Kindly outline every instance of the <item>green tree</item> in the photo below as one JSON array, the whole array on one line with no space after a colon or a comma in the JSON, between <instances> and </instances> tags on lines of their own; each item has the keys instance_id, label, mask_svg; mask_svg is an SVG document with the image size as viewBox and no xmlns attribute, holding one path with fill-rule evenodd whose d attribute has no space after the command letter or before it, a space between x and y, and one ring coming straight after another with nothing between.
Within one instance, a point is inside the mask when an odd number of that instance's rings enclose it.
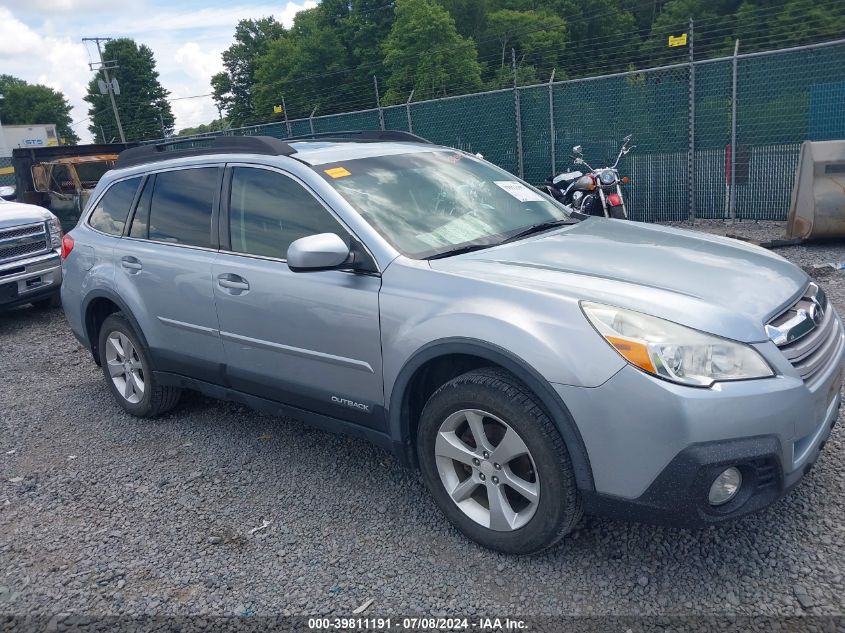
<instances>
[{"instance_id":1,"label":"green tree","mask_svg":"<svg viewBox=\"0 0 845 633\"><path fill-rule=\"evenodd\" d=\"M458 32L464 37L479 41L486 27L487 17L491 10L491 0L439 0L440 4L448 11L455 21Z\"/></svg>"},{"instance_id":2,"label":"green tree","mask_svg":"<svg viewBox=\"0 0 845 633\"><path fill-rule=\"evenodd\" d=\"M445 95L450 91L471 91L481 86L481 71L474 42L463 37L457 32L454 20L446 10L432 0L397 0L395 10L396 18L384 45L384 65L388 72L385 102L396 103L404 101L411 90L415 90L415 99L427 99Z\"/></svg>"},{"instance_id":3,"label":"green tree","mask_svg":"<svg viewBox=\"0 0 845 633\"><path fill-rule=\"evenodd\" d=\"M161 138L163 132L170 135L174 128L174 117L168 100L169 92L161 85L152 50L146 45L139 45L132 39L123 38L108 41L103 49L103 59L116 65L116 69L110 71L110 77L117 79L121 93L115 98L126 140L141 140ZM98 73L89 83L85 100L89 103L90 131L99 140L107 141L120 137L108 95L101 94L98 83L102 76Z\"/></svg>"},{"instance_id":4,"label":"green tree","mask_svg":"<svg viewBox=\"0 0 845 633\"><path fill-rule=\"evenodd\" d=\"M321 113L332 112L339 104L348 103L351 96L347 86L343 85L343 72L338 74L339 81L332 86L327 85L325 74L341 71L345 68L347 53L338 31L325 27L318 8L297 13L292 29L284 35L270 42L266 53L257 59L253 92L255 114L266 119L273 117L273 106L280 104L283 96L290 118L307 116L315 106ZM276 114L275 118L282 119L285 114Z\"/></svg>"},{"instance_id":5,"label":"green tree","mask_svg":"<svg viewBox=\"0 0 845 633\"><path fill-rule=\"evenodd\" d=\"M178 131L177 136L193 136L206 134L221 131L227 129L228 125L226 119L216 119L206 124L201 124L197 126L184 128Z\"/></svg>"},{"instance_id":6,"label":"green tree","mask_svg":"<svg viewBox=\"0 0 845 633\"><path fill-rule=\"evenodd\" d=\"M781 11L769 13L770 17L769 22L771 40L781 46L792 45L841 37L845 30L845 6L842 2L827 5L811 0L792 0L787 2Z\"/></svg>"},{"instance_id":7,"label":"green tree","mask_svg":"<svg viewBox=\"0 0 845 633\"><path fill-rule=\"evenodd\" d=\"M588 3L581 0L559 0L553 4L557 14L566 16L567 28L567 46L563 56L563 65L569 75L576 76L592 75L627 70L630 63L635 62L641 43L637 28L636 19L621 0L592 0Z\"/></svg>"},{"instance_id":8,"label":"green tree","mask_svg":"<svg viewBox=\"0 0 845 633\"><path fill-rule=\"evenodd\" d=\"M482 56L487 59L496 59L496 63L490 65L498 72L511 65L511 49L515 51L518 64L529 66L541 71L544 77L548 76L553 68L559 67L566 45L566 22L561 18L545 11L500 9L489 14L487 18L487 28L483 40L489 44L482 49ZM492 50L495 41L496 51Z\"/></svg>"},{"instance_id":9,"label":"green tree","mask_svg":"<svg viewBox=\"0 0 845 633\"><path fill-rule=\"evenodd\" d=\"M30 84L18 78L5 74L0 76L0 93L4 97L0 102L0 122L10 125L55 124L62 144L76 144L80 140L71 127L70 105L62 93L40 84Z\"/></svg>"},{"instance_id":10,"label":"green tree","mask_svg":"<svg viewBox=\"0 0 845 633\"><path fill-rule=\"evenodd\" d=\"M225 111L233 126L242 126L262 120L260 113L256 112L253 105L253 90L257 60L266 53L270 42L287 34L284 27L271 16L255 20L249 19L240 20L236 28L234 42L222 55L225 71L212 77L211 82L214 100L217 106Z\"/></svg>"}]
</instances>

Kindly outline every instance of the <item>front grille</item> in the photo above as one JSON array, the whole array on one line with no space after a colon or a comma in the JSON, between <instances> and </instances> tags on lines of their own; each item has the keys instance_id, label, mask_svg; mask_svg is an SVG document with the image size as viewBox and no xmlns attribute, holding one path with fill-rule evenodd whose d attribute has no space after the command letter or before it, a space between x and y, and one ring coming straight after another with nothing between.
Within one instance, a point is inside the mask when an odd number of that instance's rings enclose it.
<instances>
[{"instance_id":1,"label":"front grille","mask_svg":"<svg viewBox=\"0 0 845 633\"><path fill-rule=\"evenodd\" d=\"M49 251L49 237L44 223L38 223L5 229L0 229L0 264L15 260L25 256Z\"/></svg>"},{"instance_id":2,"label":"front grille","mask_svg":"<svg viewBox=\"0 0 845 633\"><path fill-rule=\"evenodd\" d=\"M781 335L772 337L782 352L804 380L809 381L826 367L836 354L841 330L833 308L826 296L815 284L811 284L806 293L791 307L769 323L770 332L775 332Z\"/></svg>"}]
</instances>

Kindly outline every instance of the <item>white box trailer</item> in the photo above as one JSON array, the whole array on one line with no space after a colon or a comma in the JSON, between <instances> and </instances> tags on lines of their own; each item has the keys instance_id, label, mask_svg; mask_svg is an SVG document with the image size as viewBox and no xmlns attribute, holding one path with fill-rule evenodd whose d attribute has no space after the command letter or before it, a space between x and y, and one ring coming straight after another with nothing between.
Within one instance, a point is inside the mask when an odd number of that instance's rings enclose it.
<instances>
[{"instance_id":1,"label":"white box trailer","mask_svg":"<svg viewBox=\"0 0 845 633\"><path fill-rule=\"evenodd\" d=\"M1 129L5 142L0 142L0 148L4 148L10 157L13 149L20 148L34 148L56 146L58 145L58 138L55 124L9 125L3 124Z\"/></svg>"}]
</instances>

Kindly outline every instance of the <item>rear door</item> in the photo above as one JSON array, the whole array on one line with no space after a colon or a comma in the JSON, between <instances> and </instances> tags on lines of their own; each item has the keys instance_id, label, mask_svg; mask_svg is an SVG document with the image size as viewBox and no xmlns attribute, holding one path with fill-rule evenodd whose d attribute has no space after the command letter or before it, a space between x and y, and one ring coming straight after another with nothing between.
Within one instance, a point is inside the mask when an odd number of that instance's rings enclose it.
<instances>
[{"instance_id":1,"label":"rear door","mask_svg":"<svg viewBox=\"0 0 845 633\"><path fill-rule=\"evenodd\" d=\"M378 307L380 277L342 271L292 272L285 261L290 242L308 235L331 232L350 242L350 233L300 181L282 171L250 166L235 166L227 168L221 216L221 249L213 268L214 291L226 360L228 381L236 389L377 429L384 429L382 366Z\"/></svg>"},{"instance_id":2,"label":"rear door","mask_svg":"<svg viewBox=\"0 0 845 633\"><path fill-rule=\"evenodd\" d=\"M222 350L214 303L212 284L212 266L217 250L216 226L212 221L219 197L223 166L200 166L158 172L147 177L132 220L115 252L118 288L126 301L137 307L135 312L145 317L141 325L157 369L222 384Z\"/></svg>"}]
</instances>

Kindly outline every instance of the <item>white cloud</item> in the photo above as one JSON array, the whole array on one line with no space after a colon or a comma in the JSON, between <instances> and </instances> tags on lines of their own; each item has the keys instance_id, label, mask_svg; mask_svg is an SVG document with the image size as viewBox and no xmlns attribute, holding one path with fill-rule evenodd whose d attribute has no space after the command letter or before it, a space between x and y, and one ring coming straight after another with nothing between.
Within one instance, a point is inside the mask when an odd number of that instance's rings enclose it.
<instances>
[{"instance_id":1,"label":"white cloud","mask_svg":"<svg viewBox=\"0 0 845 633\"><path fill-rule=\"evenodd\" d=\"M73 107L72 116L77 120L86 117L87 107L83 99L90 74L87 64L87 54L81 42L75 42L68 37L42 36L21 21L16 19L8 9L0 6L0 61L4 72L31 82L40 83L64 93ZM83 124L75 128L80 137L85 137Z\"/></svg>"},{"instance_id":2,"label":"white cloud","mask_svg":"<svg viewBox=\"0 0 845 633\"><path fill-rule=\"evenodd\" d=\"M221 55L222 51L218 50L204 51L196 42L188 42L176 51L174 59L189 75L209 78L223 69L223 65Z\"/></svg>"},{"instance_id":3,"label":"white cloud","mask_svg":"<svg viewBox=\"0 0 845 633\"><path fill-rule=\"evenodd\" d=\"M256 4L250 5L234 4L221 8L205 8L196 10L180 9L169 9L165 7L158 7L153 11L146 11L134 16L128 21L124 13L111 22L102 24L98 27L101 31L117 33L125 35L204 29L226 28L230 38L238 21L245 18L258 18L272 16L287 27L292 25L295 14L302 10L317 7L317 0L306 0L300 3L290 1L280 10L280 4Z\"/></svg>"},{"instance_id":4,"label":"white cloud","mask_svg":"<svg viewBox=\"0 0 845 633\"><path fill-rule=\"evenodd\" d=\"M115 0L4 0L4 6L20 14L74 14L89 11L109 9L114 8ZM126 5L126 0L120 0Z\"/></svg>"},{"instance_id":5,"label":"white cloud","mask_svg":"<svg viewBox=\"0 0 845 633\"><path fill-rule=\"evenodd\" d=\"M222 69L221 52L230 45L236 24L240 19L272 16L287 26L291 25L296 12L317 6L317 0L241 4L231 2L215 8L212 0L194 10L171 4L168 0L0 0L0 72L11 74L30 82L42 83L63 92L73 107L72 116L75 123L88 117L88 105L83 99L92 74L88 66L89 52L80 40L87 36L131 37L153 49L162 84L171 94L177 130L216 119L218 114L211 98L181 99L177 98L210 93L210 76ZM74 128L84 142L92 141L85 121ZM91 57L96 57L94 46L89 44Z\"/></svg>"},{"instance_id":6,"label":"white cloud","mask_svg":"<svg viewBox=\"0 0 845 633\"><path fill-rule=\"evenodd\" d=\"M0 7L0 59L6 60L18 56L31 54L37 50L41 38L25 24L15 18L13 14L7 9Z\"/></svg>"}]
</instances>

